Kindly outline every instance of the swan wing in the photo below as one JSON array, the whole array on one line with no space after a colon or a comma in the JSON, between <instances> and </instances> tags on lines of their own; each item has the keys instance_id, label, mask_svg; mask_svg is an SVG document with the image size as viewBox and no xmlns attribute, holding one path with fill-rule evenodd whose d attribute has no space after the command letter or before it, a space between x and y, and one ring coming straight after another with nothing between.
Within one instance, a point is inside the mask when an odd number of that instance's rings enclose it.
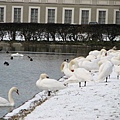
<instances>
[{"instance_id":1,"label":"swan wing","mask_svg":"<svg viewBox=\"0 0 120 120\"><path fill-rule=\"evenodd\" d=\"M80 68L76 69L74 73L75 75L78 79L82 79L84 81L92 81L93 79L93 78L90 72L83 68Z\"/></svg>"}]
</instances>

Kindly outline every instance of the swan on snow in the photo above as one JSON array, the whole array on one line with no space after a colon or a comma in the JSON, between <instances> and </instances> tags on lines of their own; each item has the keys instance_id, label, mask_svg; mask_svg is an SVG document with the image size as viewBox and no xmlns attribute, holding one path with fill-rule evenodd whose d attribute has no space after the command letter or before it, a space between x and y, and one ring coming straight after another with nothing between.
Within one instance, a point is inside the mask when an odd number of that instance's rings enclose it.
<instances>
[{"instance_id":1,"label":"swan on snow","mask_svg":"<svg viewBox=\"0 0 120 120\"><path fill-rule=\"evenodd\" d=\"M102 81L106 79L106 83L109 75L110 77L110 73L111 74L113 70L113 66L114 66L112 62L108 60L105 60L100 63L99 61L100 68L99 66L98 78L97 82L98 82Z\"/></svg>"},{"instance_id":2,"label":"swan on snow","mask_svg":"<svg viewBox=\"0 0 120 120\"><path fill-rule=\"evenodd\" d=\"M47 90L48 92L48 96L50 96L51 91L55 91L66 88L66 86L64 85L65 84L54 79L50 79L46 73L43 73L39 76L41 77L37 80L36 85L39 89L43 90Z\"/></svg>"}]
</instances>

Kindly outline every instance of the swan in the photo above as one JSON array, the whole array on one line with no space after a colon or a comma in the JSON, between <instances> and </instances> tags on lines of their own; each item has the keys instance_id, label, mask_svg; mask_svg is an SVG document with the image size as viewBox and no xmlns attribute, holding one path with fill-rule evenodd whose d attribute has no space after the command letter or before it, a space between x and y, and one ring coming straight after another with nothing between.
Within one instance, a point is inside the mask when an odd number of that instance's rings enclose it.
<instances>
[{"instance_id":1,"label":"swan","mask_svg":"<svg viewBox=\"0 0 120 120\"><path fill-rule=\"evenodd\" d=\"M107 50L103 48L103 49L100 50L100 52L97 56L97 58L101 58L107 56Z\"/></svg>"},{"instance_id":2,"label":"swan","mask_svg":"<svg viewBox=\"0 0 120 120\"><path fill-rule=\"evenodd\" d=\"M81 82L84 82L85 83L84 86L86 86L86 83L86 82L93 81L93 77L89 71L84 68L79 68L77 61L73 60L75 61L70 62L69 67L70 70L73 71L73 75L68 79L66 79L68 80L64 82L67 83L75 83L75 82L79 83L79 87L81 87ZM74 64L74 68L73 69L72 64Z\"/></svg>"},{"instance_id":3,"label":"swan","mask_svg":"<svg viewBox=\"0 0 120 120\"><path fill-rule=\"evenodd\" d=\"M106 83L109 75L110 77L110 73L111 74L113 70L113 66L114 66L112 62L108 60L103 60L99 62L100 67L99 68L98 77L97 82L103 81L106 77Z\"/></svg>"},{"instance_id":4,"label":"swan","mask_svg":"<svg viewBox=\"0 0 120 120\"><path fill-rule=\"evenodd\" d=\"M14 100L12 96L12 93L15 92L19 95L19 91L18 90L17 87L13 87L9 90L9 92L8 92L8 100L5 99L5 98L0 97L0 106L14 106L15 105ZM9 100L9 101L8 100Z\"/></svg>"},{"instance_id":5,"label":"swan","mask_svg":"<svg viewBox=\"0 0 120 120\"><path fill-rule=\"evenodd\" d=\"M24 55L23 54L15 53L16 54L11 54L12 57L23 57Z\"/></svg>"},{"instance_id":6,"label":"swan","mask_svg":"<svg viewBox=\"0 0 120 120\"><path fill-rule=\"evenodd\" d=\"M79 60L79 62L75 60L72 60L69 64L69 69L71 69L74 65L74 68L84 68L89 71L91 72L92 71L98 71L99 68L98 63L99 59L94 59L91 61L90 61L86 59L83 59Z\"/></svg>"},{"instance_id":7,"label":"swan","mask_svg":"<svg viewBox=\"0 0 120 120\"><path fill-rule=\"evenodd\" d=\"M98 63L100 59L98 58L96 59L90 60L92 61L84 60L81 64L80 62L79 67L85 68L87 70L91 72L94 71L98 71L99 68Z\"/></svg>"},{"instance_id":8,"label":"swan","mask_svg":"<svg viewBox=\"0 0 120 120\"><path fill-rule=\"evenodd\" d=\"M83 68L78 68L74 69L74 73L73 71L74 74L64 82L65 84L72 83L79 83L79 87L81 87L81 82L84 82L85 83L84 86L86 86L86 81L87 82L93 81L93 77L90 72Z\"/></svg>"},{"instance_id":9,"label":"swan","mask_svg":"<svg viewBox=\"0 0 120 120\"><path fill-rule=\"evenodd\" d=\"M50 96L51 91L55 91L66 88L66 84L65 86L62 82L60 82L54 79L50 79L46 73L42 73L40 76L40 78L36 81L36 85L39 89L43 90L47 90L48 92L48 96Z\"/></svg>"},{"instance_id":10,"label":"swan","mask_svg":"<svg viewBox=\"0 0 120 120\"><path fill-rule=\"evenodd\" d=\"M116 56L111 58L111 62L112 61L114 65L119 65L120 63L120 53Z\"/></svg>"},{"instance_id":11,"label":"swan","mask_svg":"<svg viewBox=\"0 0 120 120\"><path fill-rule=\"evenodd\" d=\"M96 59L96 56L92 55L88 55L87 54L86 59L90 61Z\"/></svg>"},{"instance_id":12,"label":"swan","mask_svg":"<svg viewBox=\"0 0 120 120\"><path fill-rule=\"evenodd\" d=\"M114 67L114 71L115 71L117 75L117 79L119 79L120 71L120 65L115 65Z\"/></svg>"},{"instance_id":13,"label":"swan","mask_svg":"<svg viewBox=\"0 0 120 120\"><path fill-rule=\"evenodd\" d=\"M69 63L65 61L61 64L60 68L61 72L65 73L64 74L67 78L71 77L73 73L72 74L72 70L71 72L68 67L69 65Z\"/></svg>"},{"instance_id":14,"label":"swan","mask_svg":"<svg viewBox=\"0 0 120 120\"><path fill-rule=\"evenodd\" d=\"M99 54L101 52L97 50L93 50L89 52L89 55L94 55L96 58Z\"/></svg>"}]
</instances>

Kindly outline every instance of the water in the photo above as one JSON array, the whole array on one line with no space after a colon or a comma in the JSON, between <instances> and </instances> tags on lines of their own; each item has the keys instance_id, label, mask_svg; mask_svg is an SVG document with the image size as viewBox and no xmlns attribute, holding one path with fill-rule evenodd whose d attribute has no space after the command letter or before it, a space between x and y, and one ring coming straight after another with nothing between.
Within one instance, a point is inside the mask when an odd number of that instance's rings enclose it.
<instances>
[{"instance_id":1,"label":"water","mask_svg":"<svg viewBox=\"0 0 120 120\"><path fill-rule=\"evenodd\" d=\"M71 59L75 57L75 55L60 55L44 54L24 54L24 57L22 58L14 58L12 61L10 58L11 53L0 53L0 96L5 98L8 99L8 92L10 88L14 86L18 87L19 91L20 94L18 96L15 92L13 95L13 97L15 101L15 106L14 108L10 107L0 107L0 118L4 116L5 114L9 112L13 109L16 108L21 105L26 101L32 98L36 93L40 92L40 91L36 86L35 84L39 77L41 73L47 73L51 79L52 78L59 79L62 75L63 77L63 73L61 73L60 68L61 63L65 60L63 59ZM9 66L5 66L4 63L5 61L9 62ZM29 55L29 56L34 59L31 62L27 56Z\"/></svg>"}]
</instances>

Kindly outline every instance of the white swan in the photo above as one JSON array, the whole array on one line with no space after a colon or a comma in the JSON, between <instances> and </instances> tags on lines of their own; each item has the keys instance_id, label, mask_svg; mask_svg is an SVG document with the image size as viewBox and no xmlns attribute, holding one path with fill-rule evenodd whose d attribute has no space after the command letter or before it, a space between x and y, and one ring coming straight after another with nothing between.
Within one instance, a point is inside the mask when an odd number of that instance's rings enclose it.
<instances>
[{"instance_id":1,"label":"white swan","mask_svg":"<svg viewBox=\"0 0 120 120\"><path fill-rule=\"evenodd\" d=\"M119 65L120 63L120 53L116 56L111 58L112 63L115 65Z\"/></svg>"},{"instance_id":2,"label":"white swan","mask_svg":"<svg viewBox=\"0 0 120 120\"><path fill-rule=\"evenodd\" d=\"M54 79L49 79L48 75L45 73L43 73L39 76L41 77L37 80L36 85L39 89L43 90L47 90L48 92L48 96L50 96L50 92L53 91L54 91L66 88L66 87L63 83L58 81Z\"/></svg>"},{"instance_id":3,"label":"white swan","mask_svg":"<svg viewBox=\"0 0 120 120\"><path fill-rule=\"evenodd\" d=\"M63 72L66 77L69 78L71 75L72 77L73 72L72 74L72 71L69 70L69 67L68 69L69 63L65 61L61 64L60 68L61 72Z\"/></svg>"},{"instance_id":4,"label":"white swan","mask_svg":"<svg viewBox=\"0 0 120 120\"><path fill-rule=\"evenodd\" d=\"M86 70L94 72L94 71L98 71L99 68L98 63L99 59L95 59L91 61L87 60L85 58L80 60L79 61L79 62L74 59L70 61L72 62L69 63L69 69L71 69L72 71L72 66L75 66L73 68L85 68Z\"/></svg>"},{"instance_id":5,"label":"white swan","mask_svg":"<svg viewBox=\"0 0 120 120\"><path fill-rule=\"evenodd\" d=\"M11 54L12 57L23 57L24 55L23 54L15 53L16 54Z\"/></svg>"},{"instance_id":6,"label":"white swan","mask_svg":"<svg viewBox=\"0 0 120 120\"><path fill-rule=\"evenodd\" d=\"M112 73L113 69L113 65L114 66L112 62L108 60L104 60L103 62L103 60L99 62L100 68L99 66L98 78L96 82L99 82L104 80L105 78L106 80L107 83L108 76Z\"/></svg>"},{"instance_id":7,"label":"white swan","mask_svg":"<svg viewBox=\"0 0 120 120\"><path fill-rule=\"evenodd\" d=\"M94 55L96 58L99 54L101 52L97 50L93 50L89 52L89 55Z\"/></svg>"},{"instance_id":8,"label":"white swan","mask_svg":"<svg viewBox=\"0 0 120 120\"><path fill-rule=\"evenodd\" d=\"M69 68L72 72L73 70L73 75L68 79L64 82L67 83L79 83L79 87L81 87L81 82L85 82L84 86L86 86L86 82L93 81L93 77L90 72L85 69L86 68L78 68L78 64L76 60L72 60L69 65ZM74 69L72 66L74 63Z\"/></svg>"},{"instance_id":9,"label":"white swan","mask_svg":"<svg viewBox=\"0 0 120 120\"><path fill-rule=\"evenodd\" d=\"M99 59L100 58L89 61L85 60L80 64L79 63L79 67L85 68L87 70L93 72L91 71L95 72L93 71L98 71L99 68L98 63Z\"/></svg>"},{"instance_id":10,"label":"white swan","mask_svg":"<svg viewBox=\"0 0 120 120\"><path fill-rule=\"evenodd\" d=\"M93 81L93 77L90 72L83 68L78 68L74 69L74 70L73 74L74 72L73 76L72 76L65 81L65 84L72 83L79 83L79 87L81 87L81 82L84 82L85 83L84 86L86 86L86 81L87 82Z\"/></svg>"},{"instance_id":11,"label":"white swan","mask_svg":"<svg viewBox=\"0 0 120 120\"><path fill-rule=\"evenodd\" d=\"M120 71L120 65L115 65L114 67L114 71L115 71L117 75L117 79L119 79Z\"/></svg>"},{"instance_id":12,"label":"white swan","mask_svg":"<svg viewBox=\"0 0 120 120\"><path fill-rule=\"evenodd\" d=\"M0 106L14 106L15 104L12 95L13 92L16 92L19 95L18 89L16 87L13 87L9 90L9 92L8 92L8 100L5 99L5 98L0 97ZM9 100L9 101L8 101Z\"/></svg>"},{"instance_id":13,"label":"white swan","mask_svg":"<svg viewBox=\"0 0 120 120\"><path fill-rule=\"evenodd\" d=\"M107 56L107 50L103 49L101 49L99 54L98 54L97 58L102 58L106 56Z\"/></svg>"}]
</instances>

